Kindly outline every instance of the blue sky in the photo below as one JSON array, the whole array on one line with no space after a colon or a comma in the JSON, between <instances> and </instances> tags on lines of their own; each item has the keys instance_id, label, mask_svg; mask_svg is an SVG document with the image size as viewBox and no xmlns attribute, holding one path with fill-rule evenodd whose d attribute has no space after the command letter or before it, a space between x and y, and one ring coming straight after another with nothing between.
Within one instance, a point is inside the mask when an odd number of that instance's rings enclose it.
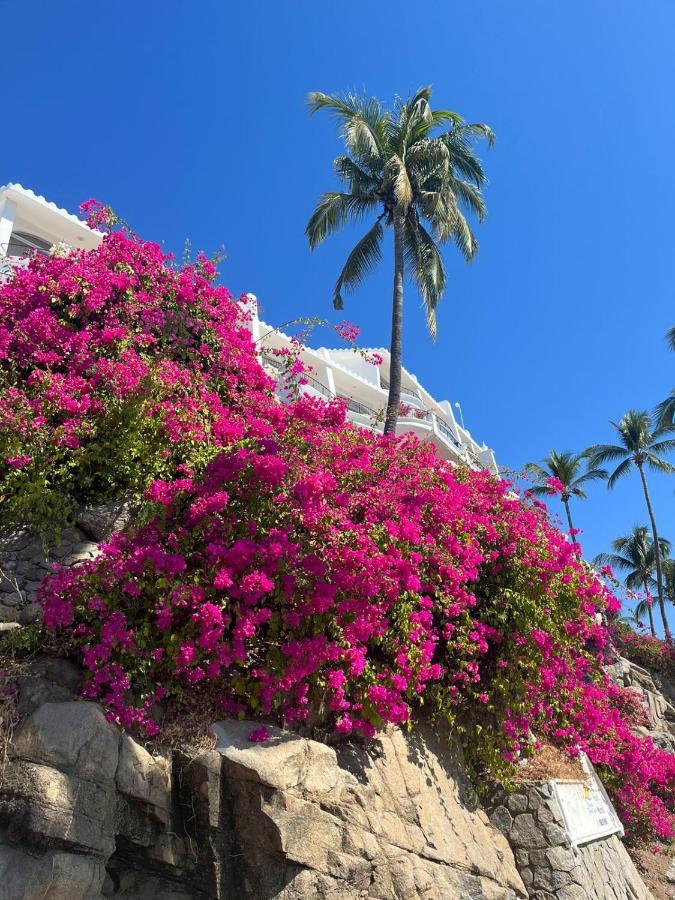
<instances>
[{"instance_id":1,"label":"blue sky","mask_svg":"<svg viewBox=\"0 0 675 900\"><path fill-rule=\"evenodd\" d=\"M4 42L0 63L4 91L0 183L16 180L71 209L90 196L107 201L143 234L180 253L185 238L208 251L224 244L223 280L233 292L254 291L272 324L310 313L332 317L330 293L341 262L359 232L350 230L310 255L302 232L317 195L335 185L330 164L340 147L330 118L307 116L303 101L308 90L358 90L388 98L431 83L436 104L491 125L498 136L494 150L484 150L489 218L479 231L480 255L470 267L448 250L449 285L439 313L439 339L431 344L413 287L406 294L405 363L436 397L461 401L467 426L495 449L500 464L515 468L554 449L577 449L612 438L607 422L631 407L651 408L674 384L675 355L667 351L662 335L675 321L675 180L671 165L675 135L673 99L675 7L669 0L548 0L494 0L472 3L335 2L147 2L32 4L0 0L2 31L21 39ZM610 493L601 485L573 509L588 557L607 547L611 538L646 520L639 481L632 477ZM380 346L388 341L391 266L387 255L380 269L347 304L345 316L363 326L361 344ZM650 481L661 532L675 541L674 477L655 476Z\"/></svg>"}]
</instances>

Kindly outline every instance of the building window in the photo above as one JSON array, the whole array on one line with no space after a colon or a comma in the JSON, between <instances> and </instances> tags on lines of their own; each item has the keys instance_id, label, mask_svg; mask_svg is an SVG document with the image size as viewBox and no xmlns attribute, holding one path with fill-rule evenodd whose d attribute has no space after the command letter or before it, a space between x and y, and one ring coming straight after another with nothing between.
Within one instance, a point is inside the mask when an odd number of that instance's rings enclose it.
<instances>
[{"instance_id":1,"label":"building window","mask_svg":"<svg viewBox=\"0 0 675 900\"><path fill-rule=\"evenodd\" d=\"M50 242L29 233L21 231L13 231L7 246L7 256L28 257L36 253L47 254L52 246Z\"/></svg>"}]
</instances>

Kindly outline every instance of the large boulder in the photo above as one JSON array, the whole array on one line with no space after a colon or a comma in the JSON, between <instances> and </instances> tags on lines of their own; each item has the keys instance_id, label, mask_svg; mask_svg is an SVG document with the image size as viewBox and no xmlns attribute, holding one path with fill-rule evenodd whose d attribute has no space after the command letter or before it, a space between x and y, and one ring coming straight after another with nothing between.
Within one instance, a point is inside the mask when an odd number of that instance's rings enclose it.
<instances>
[{"instance_id":1,"label":"large boulder","mask_svg":"<svg viewBox=\"0 0 675 900\"><path fill-rule=\"evenodd\" d=\"M273 728L266 742L254 745L247 740L254 724L229 720L216 724L217 749L223 758L223 780L230 797L247 896L291 899L308 897L447 898L514 898L527 896L506 840L489 822L472 793L457 748L421 728L411 737L396 728L381 735L368 749L350 744L336 749Z\"/></svg>"},{"instance_id":2,"label":"large boulder","mask_svg":"<svg viewBox=\"0 0 675 900\"><path fill-rule=\"evenodd\" d=\"M506 840L488 821L471 790L457 749L422 729L413 737L392 729L367 748L351 744L336 748L273 728L263 744L248 741L256 723L230 721L217 723L217 750L190 753L146 748L108 722L97 704L65 699L77 681L77 670L49 662L22 681L24 719L9 744L7 761L0 771L0 900L100 900L117 897L132 900L195 900L335 898L516 900L527 896Z\"/></svg>"}]
</instances>

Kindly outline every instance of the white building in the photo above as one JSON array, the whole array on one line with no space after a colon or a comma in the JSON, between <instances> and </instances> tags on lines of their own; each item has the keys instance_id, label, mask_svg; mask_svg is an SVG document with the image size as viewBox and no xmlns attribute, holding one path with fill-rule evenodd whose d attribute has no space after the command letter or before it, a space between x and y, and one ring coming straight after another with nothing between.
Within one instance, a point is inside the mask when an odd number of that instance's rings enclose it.
<instances>
[{"instance_id":1,"label":"white building","mask_svg":"<svg viewBox=\"0 0 675 900\"><path fill-rule=\"evenodd\" d=\"M14 260L25 258L36 252L46 254L54 244L61 242L86 249L94 249L103 237L100 233L91 229L77 217L18 184L9 184L0 187L0 256Z\"/></svg>"},{"instance_id":2,"label":"white building","mask_svg":"<svg viewBox=\"0 0 675 900\"><path fill-rule=\"evenodd\" d=\"M48 253L54 244L63 243L92 250L100 243L103 234L89 228L82 220L20 185L11 183L0 187L0 278L3 263L18 264L35 253ZM373 430L382 430L387 397L389 370L389 351L382 349L367 351L368 355L376 352L383 358L383 365L372 364L353 350L302 347L300 356L306 368L306 383L300 389L308 394L327 398L342 397L347 404L349 417L356 425ZM467 430L456 422L450 401L436 401L410 372L404 369L402 375L402 412L398 424L398 433L412 432L422 440L434 442L441 457L456 463L498 472L494 454L485 444L479 445ZM251 294L252 318L250 325L263 365L269 373L278 379L285 366L273 351L293 347L291 337L259 320L255 299Z\"/></svg>"},{"instance_id":3,"label":"white building","mask_svg":"<svg viewBox=\"0 0 675 900\"><path fill-rule=\"evenodd\" d=\"M305 367L301 380L307 380L300 390L310 395L343 399L347 405L349 419L360 426L374 430L382 430L388 393L390 355L388 350L379 348L365 350L365 357L377 354L383 359L381 366L370 362L355 350L302 347L298 354ZM415 375L403 368L401 397L402 411L398 421L397 433L413 432L420 440L433 442L442 458L477 469L487 469L497 475L498 470L493 451L484 444L479 445L467 430L456 421L449 400L436 401L420 383ZM278 350L293 350L292 338L258 319L256 298L250 295L252 316L251 328L264 367L270 375L276 378L282 391L285 366Z\"/></svg>"}]
</instances>

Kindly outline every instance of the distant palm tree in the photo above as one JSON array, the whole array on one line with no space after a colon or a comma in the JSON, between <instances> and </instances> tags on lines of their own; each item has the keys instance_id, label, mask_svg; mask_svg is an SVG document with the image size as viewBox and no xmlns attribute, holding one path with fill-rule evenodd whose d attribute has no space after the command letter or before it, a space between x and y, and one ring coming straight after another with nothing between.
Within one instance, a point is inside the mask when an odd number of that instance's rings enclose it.
<instances>
[{"instance_id":1,"label":"distant palm tree","mask_svg":"<svg viewBox=\"0 0 675 900\"><path fill-rule=\"evenodd\" d=\"M663 565L664 592L668 601L674 605L675 605L675 559L664 559Z\"/></svg>"},{"instance_id":2,"label":"distant palm tree","mask_svg":"<svg viewBox=\"0 0 675 900\"><path fill-rule=\"evenodd\" d=\"M656 407L655 414L656 420L663 426L671 426L675 425L675 388L672 388L669 396ZM675 325L666 334L666 341L671 350L675 351Z\"/></svg>"},{"instance_id":3,"label":"distant palm tree","mask_svg":"<svg viewBox=\"0 0 675 900\"><path fill-rule=\"evenodd\" d=\"M604 469L590 468L584 455L566 452L558 453L552 450L549 455L542 461L543 465L535 463L527 463L523 469L535 478L537 482L534 487L530 489L533 494L541 496L557 493L548 483L549 479L556 479L562 484L561 499L565 508L572 541L576 543L575 532L570 512L569 501L572 496L582 499L587 498L582 486L590 481L606 479L608 474ZM586 471L581 473L585 465Z\"/></svg>"},{"instance_id":4,"label":"distant palm tree","mask_svg":"<svg viewBox=\"0 0 675 900\"><path fill-rule=\"evenodd\" d=\"M325 108L337 116L348 155L338 156L333 164L340 180L345 183L348 191L322 193L305 229L311 250L351 220L379 212L374 223L349 254L334 289L333 304L336 309L343 309L343 291L354 291L381 258L383 226L392 226L394 243L394 280L390 356L389 390L384 430L388 434L395 433L400 403L401 378L404 265L409 266L424 301L428 328L433 338L436 333L436 308L445 289L446 275L438 245L452 239L467 262L473 258L479 246L463 212L471 212L482 222L487 211L480 191L487 179L473 148L474 139L486 137L491 146L495 136L485 124L466 124L460 116L447 110L431 110L431 87L424 87L406 102L396 100L393 111L386 110L378 99L347 95L328 95L315 91L307 97L311 114ZM423 226L422 219L429 221L431 232ZM439 134L436 129L442 126L447 128Z\"/></svg>"},{"instance_id":5,"label":"distant palm tree","mask_svg":"<svg viewBox=\"0 0 675 900\"><path fill-rule=\"evenodd\" d=\"M651 610L651 604L645 599L638 602L633 610L620 617L620 621L634 628L640 628L644 627L644 619L649 613L650 619L650 627L652 636L656 636L653 624L653 616Z\"/></svg>"},{"instance_id":6,"label":"distant palm tree","mask_svg":"<svg viewBox=\"0 0 675 900\"><path fill-rule=\"evenodd\" d=\"M649 620L650 630L652 637L656 637L653 615L651 596L645 597L637 602L634 611L634 618L638 624L643 625L646 616Z\"/></svg>"},{"instance_id":7,"label":"distant palm tree","mask_svg":"<svg viewBox=\"0 0 675 900\"><path fill-rule=\"evenodd\" d=\"M620 443L616 445L595 445L586 451L592 467L611 461L619 461L619 465L609 477L607 484L610 489L635 466L639 472L651 525L655 557L656 582L660 609L666 640L671 641L671 634L667 619L664 598L660 545L655 516L652 506L645 471L645 466L653 470L670 473L675 472L675 466L663 459L665 455L675 449L675 438L667 436L673 433L672 427L657 425L653 427L648 411L629 410L618 423L609 421L617 433Z\"/></svg>"},{"instance_id":8,"label":"distant palm tree","mask_svg":"<svg viewBox=\"0 0 675 900\"><path fill-rule=\"evenodd\" d=\"M613 553L602 553L595 557L594 563L600 565L609 565L614 569L625 572L624 584L631 591L643 589L646 597L638 603L635 610L635 615L638 620L642 620L647 612L652 636L656 636L649 588L649 584L653 582L653 575L656 563L655 545L649 535L648 526L636 525L628 535L619 537L612 541ZM670 552L670 543L662 537L659 541L660 554L664 557Z\"/></svg>"}]
</instances>

